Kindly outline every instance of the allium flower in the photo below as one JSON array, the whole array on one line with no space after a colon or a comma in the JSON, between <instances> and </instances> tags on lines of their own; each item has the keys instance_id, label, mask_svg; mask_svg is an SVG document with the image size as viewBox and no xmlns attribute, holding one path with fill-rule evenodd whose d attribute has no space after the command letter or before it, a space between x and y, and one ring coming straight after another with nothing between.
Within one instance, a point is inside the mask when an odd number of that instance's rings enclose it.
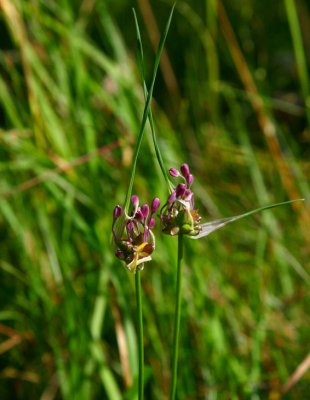
<instances>
[{"instance_id":1,"label":"allium flower","mask_svg":"<svg viewBox=\"0 0 310 400\"><path fill-rule=\"evenodd\" d=\"M238 215L226 218L224 218L200 224L201 218L197 210L194 206L194 194L190 188L193 182L194 178L190 171L188 164L183 164L180 169L180 171L175 168L171 168L169 171L170 176L176 178L180 178L184 181L178 184L169 196L166 203L165 203L160 212L160 216L163 232L170 235L187 234L192 239L198 239L206 236L230 223L249 216L258 212L296 201L301 201L304 199L298 199L266 206Z\"/></svg>"},{"instance_id":2,"label":"allium flower","mask_svg":"<svg viewBox=\"0 0 310 400\"><path fill-rule=\"evenodd\" d=\"M199 223L201 219L198 213L198 210L194 208L194 194L190 188L194 179L193 175L191 175L189 167L187 164L183 164L179 171L175 168L171 168L168 173L175 178L180 178L184 181L178 184L169 196L167 201L161 209L160 216L163 232L173 236L180 234L187 234L191 236L194 236L199 234L201 230Z\"/></svg>"},{"instance_id":3,"label":"allium flower","mask_svg":"<svg viewBox=\"0 0 310 400\"><path fill-rule=\"evenodd\" d=\"M129 216L126 214L118 204L114 209L112 229L113 239L116 249L115 255L126 263L126 266L130 271L135 273L139 265L141 265L140 269L143 269L143 263L151 260L151 254L155 248L155 238L152 232L156 222L154 216L160 205L160 201L158 198L154 198L150 206L147 204L143 204L140 208L139 203L139 199L137 195L133 195L131 198L132 210Z\"/></svg>"}]
</instances>

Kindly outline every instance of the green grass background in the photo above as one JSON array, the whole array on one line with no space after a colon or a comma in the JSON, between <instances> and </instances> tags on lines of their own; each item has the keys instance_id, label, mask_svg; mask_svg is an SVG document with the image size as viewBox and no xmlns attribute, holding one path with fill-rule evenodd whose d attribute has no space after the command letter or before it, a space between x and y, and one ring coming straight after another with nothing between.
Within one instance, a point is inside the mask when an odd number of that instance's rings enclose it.
<instances>
[{"instance_id":1,"label":"green grass background","mask_svg":"<svg viewBox=\"0 0 310 400\"><path fill-rule=\"evenodd\" d=\"M78 399L135 399L137 394L137 358L134 278L114 256L111 241L112 212L116 203L123 203L129 180L133 151L142 118L144 99L136 58L135 28L131 7L135 7L139 19L144 47L147 77L149 82L160 33L164 28L172 3L154 0L127 1L123 0L0 0L0 335L0 399ZM289 378L307 356L309 349L309 247L310 101L309 68L310 46L310 9L305 0L261 1L180 0L177 4L154 92L153 110L159 143L167 169L188 162L195 177L196 202L204 221L240 213L271 203L305 196L307 202L279 208L239 222L198 241L186 240L178 392L178 399L298 399L305 400L310 386L309 372L298 378L296 384L284 394ZM177 239L160 235L157 227L157 249L142 275L145 333L146 399L166 399L169 392ZM156 195L165 200L168 191L157 163L148 127L138 162L134 190L146 202Z\"/></svg>"}]
</instances>

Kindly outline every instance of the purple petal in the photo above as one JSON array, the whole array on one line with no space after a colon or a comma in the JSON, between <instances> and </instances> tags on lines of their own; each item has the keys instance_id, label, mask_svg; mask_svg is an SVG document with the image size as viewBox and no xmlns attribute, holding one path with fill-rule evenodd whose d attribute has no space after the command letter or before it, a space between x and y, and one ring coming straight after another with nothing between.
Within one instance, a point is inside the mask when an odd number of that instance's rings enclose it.
<instances>
[{"instance_id":1,"label":"purple petal","mask_svg":"<svg viewBox=\"0 0 310 400\"><path fill-rule=\"evenodd\" d=\"M177 196L176 195L176 191L174 190L170 195L168 199L168 203L170 204L174 202L175 201Z\"/></svg>"},{"instance_id":2,"label":"purple petal","mask_svg":"<svg viewBox=\"0 0 310 400\"><path fill-rule=\"evenodd\" d=\"M136 195L132 195L131 198L131 202L134 206L138 206L139 204L139 197Z\"/></svg>"},{"instance_id":3,"label":"purple petal","mask_svg":"<svg viewBox=\"0 0 310 400\"><path fill-rule=\"evenodd\" d=\"M149 222L149 226L148 224L149 229L153 229L156 223L156 222L155 218L152 217Z\"/></svg>"},{"instance_id":4,"label":"purple petal","mask_svg":"<svg viewBox=\"0 0 310 400\"><path fill-rule=\"evenodd\" d=\"M193 193L190 189L186 189L184 192L184 198L187 202L188 201L192 198L193 194Z\"/></svg>"},{"instance_id":5,"label":"purple petal","mask_svg":"<svg viewBox=\"0 0 310 400\"><path fill-rule=\"evenodd\" d=\"M116 205L115 209L114 207L113 215L113 219L115 220L121 216L122 212L122 207L120 205Z\"/></svg>"},{"instance_id":6,"label":"purple petal","mask_svg":"<svg viewBox=\"0 0 310 400\"><path fill-rule=\"evenodd\" d=\"M154 214L158 209L160 205L160 199L158 198L154 198L152 202L151 209L151 213Z\"/></svg>"},{"instance_id":7,"label":"purple petal","mask_svg":"<svg viewBox=\"0 0 310 400\"><path fill-rule=\"evenodd\" d=\"M186 191L186 187L184 183L181 183L177 186L176 191L176 196L178 197L182 197Z\"/></svg>"},{"instance_id":8,"label":"purple petal","mask_svg":"<svg viewBox=\"0 0 310 400\"><path fill-rule=\"evenodd\" d=\"M141 220L145 217L144 216L140 208L139 207L136 213L135 212L134 218L137 220Z\"/></svg>"},{"instance_id":9,"label":"purple petal","mask_svg":"<svg viewBox=\"0 0 310 400\"><path fill-rule=\"evenodd\" d=\"M148 217L149 213L149 206L146 204L145 204L141 206L141 212L143 216L143 218L147 219L146 218Z\"/></svg>"},{"instance_id":10,"label":"purple petal","mask_svg":"<svg viewBox=\"0 0 310 400\"><path fill-rule=\"evenodd\" d=\"M134 223L133 221L129 221L126 225L127 234L130 240L131 238L132 240L132 233L134 229Z\"/></svg>"},{"instance_id":11,"label":"purple petal","mask_svg":"<svg viewBox=\"0 0 310 400\"><path fill-rule=\"evenodd\" d=\"M175 168L170 168L169 171L170 176L174 177L178 177L180 175L179 171Z\"/></svg>"},{"instance_id":12,"label":"purple petal","mask_svg":"<svg viewBox=\"0 0 310 400\"><path fill-rule=\"evenodd\" d=\"M189 174L187 178L186 178L188 186L191 186L194 180L194 176L191 174Z\"/></svg>"},{"instance_id":13,"label":"purple petal","mask_svg":"<svg viewBox=\"0 0 310 400\"><path fill-rule=\"evenodd\" d=\"M190 175L190 171L189 167L187 163L184 163L181 167L180 169L183 176L186 178Z\"/></svg>"}]
</instances>

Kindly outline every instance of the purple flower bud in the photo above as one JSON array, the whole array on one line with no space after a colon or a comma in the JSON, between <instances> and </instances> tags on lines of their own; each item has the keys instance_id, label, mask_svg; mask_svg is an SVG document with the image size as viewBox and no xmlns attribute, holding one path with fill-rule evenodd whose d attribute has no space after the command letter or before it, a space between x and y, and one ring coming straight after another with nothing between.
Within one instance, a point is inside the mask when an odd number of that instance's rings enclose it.
<instances>
[{"instance_id":1,"label":"purple flower bud","mask_svg":"<svg viewBox=\"0 0 310 400\"><path fill-rule=\"evenodd\" d=\"M167 200L170 205L172 203L175 202L177 196L176 195L176 191L174 190L170 195L168 198L168 200Z\"/></svg>"},{"instance_id":2,"label":"purple flower bud","mask_svg":"<svg viewBox=\"0 0 310 400\"><path fill-rule=\"evenodd\" d=\"M118 205L114 208L113 215L113 219L115 220L121 216L122 212L122 207L119 205Z\"/></svg>"},{"instance_id":3,"label":"purple flower bud","mask_svg":"<svg viewBox=\"0 0 310 400\"><path fill-rule=\"evenodd\" d=\"M190 201L193 195L193 193L190 189L186 189L184 192L184 200L189 201Z\"/></svg>"},{"instance_id":4,"label":"purple flower bud","mask_svg":"<svg viewBox=\"0 0 310 400\"><path fill-rule=\"evenodd\" d=\"M141 206L141 212L143 216L144 220L145 219L148 217L149 213L149 206L146 204L145 204Z\"/></svg>"},{"instance_id":5,"label":"purple flower bud","mask_svg":"<svg viewBox=\"0 0 310 400\"><path fill-rule=\"evenodd\" d=\"M178 177L180 175L179 171L175 168L170 168L169 171L170 176L174 177Z\"/></svg>"},{"instance_id":6,"label":"purple flower bud","mask_svg":"<svg viewBox=\"0 0 310 400\"><path fill-rule=\"evenodd\" d=\"M176 191L176 197L182 197L184 194L186 190L186 187L184 183L181 183L177 186Z\"/></svg>"},{"instance_id":7,"label":"purple flower bud","mask_svg":"<svg viewBox=\"0 0 310 400\"><path fill-rule=\"evenodd\" d=\"M118 257L120 259L124 259L124 252L122 250L118 249L117 250L115 253L116 257Z\"/></svg>"},{"instance_id":8,"label":"purple flower bud","mask_svg":"<svg viewBox=\"0 0 310 400\"><path fill-rule=\"evenodd\" d=\"M131 202L134 206L138 206L139 204L139 197L136 195L132 195L131 198Z\"/></svg>"},{"instance_id":9,"label":"purple flower bud","mask_svg":"<svg viewBox=\"0 0 310 400\"><path fill-rule=\"evenodd\" d=\"M180 169L182 174L185 178L188 178L189 174L190 176L190 171L189 167L187 163L184 163L181 167Z\"/></svg>"},{"instance_id":10,"label":"purple flower bud","mask_svg":"<svg viewBox=\"0 0 310 400\"><path fill-rule=\"evenodd\" d=\"M134 225L133 221L129 221L126 225L127 234L130 240L132 239L132 233L134 229Z\"/></svg>"},{"instance_id":11,"label":"purple flower bud","mask_svg":"<svg viewBox=\"0 0 310 400\"><path fill-rule=\"evenodd\" d=\"M141 208L138 208L137 212L135 213L134 218L138 220L143 220L144 216L141 210Z\"/></svg>"},{"instance_id":12,"label":"purple flower bud","mask_svg":"<svg viewBox=\"0 0 310 400\"><path fill-rule=\"evenodd\" d=\"M191 186L194 180L194 176L191 174L189 174L187 178L186 178L188 186Z\"/></svg>"},{"instance_id":13,"label":"purple flower bud","mask_svg":"<svg viewBox=\"0 0 310 400\"><path fill-rule=\"evenodd\" d=\"M160 199L158 198L154 198L152 202L151 209L151 213L154 214L158 209L160 205Z\"/></svg>"},{"instance_id":14,"label":"purple flower bud","mask_svg":"<svg viewBox=\"0 0 310 400\"><path fill-rule=\"evenodd\" d=\"M150 220L148 225L149 229L153 229L156 223L155 217L154 219L153 216Z\"/></svg>"}]
</instances>

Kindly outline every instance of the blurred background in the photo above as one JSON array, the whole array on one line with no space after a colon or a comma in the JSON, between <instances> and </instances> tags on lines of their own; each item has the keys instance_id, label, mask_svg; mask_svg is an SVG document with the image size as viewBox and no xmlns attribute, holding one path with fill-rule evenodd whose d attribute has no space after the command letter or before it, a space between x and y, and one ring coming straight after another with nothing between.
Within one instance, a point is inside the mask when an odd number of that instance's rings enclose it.
<instances>
[{"instance_id":1,"label":"blurred background","mask_svg":"<svg viewBox=\"0 0 310 400\"><path fill-rule=\"evenodd\" d=\"M171 1L147 0L0 0L0 382L0 398L4 400L103 399L137 399L137 358L134 278L115 257L111 245L112 212L115 204L124 202L129 179L133 152L143 113L144 99L137 61L137 46L132 7L136 8L144 47L146 78L150 82L157 46L172 5ZM310 388L309 361L309 255L310 97L309 69L310 49L310 9L307 0L260 1L178 0L154 90L153 110L158 139L167 169L188 162L196 179L194 185L196 202L204 221L232 215L275 202L304 197L307 201L272 210L228 226L207 238L185 243L185 255L178 399L305 399ZM142 273L145 331L146 399L166 399L169 389L177 239L161 235L157 226L157 251ZM155 156L148 127L142 146L133 190L146 203L157 195L164 201L168 193Z\"/></svg>"}]
</instances>

